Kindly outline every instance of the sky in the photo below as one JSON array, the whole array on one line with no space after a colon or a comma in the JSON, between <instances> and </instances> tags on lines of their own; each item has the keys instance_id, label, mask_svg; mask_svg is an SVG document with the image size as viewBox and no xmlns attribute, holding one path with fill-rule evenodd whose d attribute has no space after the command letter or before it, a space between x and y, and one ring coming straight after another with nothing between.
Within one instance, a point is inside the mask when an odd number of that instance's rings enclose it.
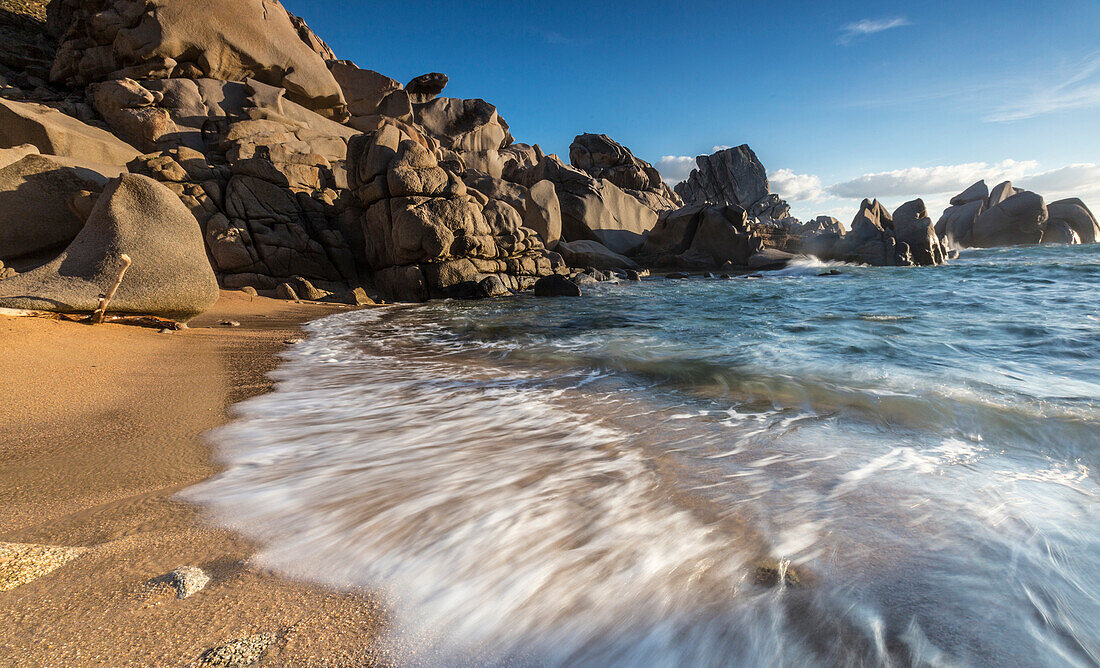
<instances>
[{"instance_id":1,"label":"sky","mask_svg":"<svg viewBox=\"0 0 1100 668\"><path fill-rule=\"evenodd\" d=\"M793 215L805 220L823 214L850 221L864 197L878 198L890 209L922 196L935 220L952 196L982 177L991 187L1005 179L1053 200L1077 195L1100 215L1100 0L957 0L950 2L727 1L598 3L568 2L435 2L365 3L360 0L282 0L344 58L404 82L424 72L441 71L450 77L445 96L484 99L496 105L518 142L536 144L568 161L568 146L582 132L605 133L657 167L670 184L687 177L696 157L723 147L749 143L767 169L773 190L791 202Z\"/></svg>"}]
</instances>

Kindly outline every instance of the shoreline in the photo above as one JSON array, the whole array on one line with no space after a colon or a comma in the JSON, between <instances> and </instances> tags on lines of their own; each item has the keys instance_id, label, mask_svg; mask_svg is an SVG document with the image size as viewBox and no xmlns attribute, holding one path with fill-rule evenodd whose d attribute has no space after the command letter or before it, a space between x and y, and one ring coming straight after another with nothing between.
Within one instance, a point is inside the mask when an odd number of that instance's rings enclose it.
<instances>
[{"instance_id":1,"label":"shoreline","mask_svg":"<svg viewBox=\"0 0 1100 668\"><path fill-rule=\"evenodd\" d=\"M257 544L231 532L207 524L201 508L173 498L177 492L219 472L215 453L203 434L230 421L232 405L272 389L268 373L278 366L287 339L299 337L304 323L349 308L283 301L223 291L216 306L191 322L187 330L163 334L154 329L111 324L93 326L44 318L0 318L0 356L8 366L0 381L8 406L0 421L0 501L7 510L0 519L0 542L80 548L80 556L39 578L0 593L0 661L6 665L60 665L121 664L194 665L204 650L261 633L275 638L266 653L284 663L378 661L374 642L385 625L380 605L366 592L340 592L279 577L248 565ZM212 577L205 589L185 599L149 602L144 583L181 566L199 566Z\"/></svg>"}]
</instances>

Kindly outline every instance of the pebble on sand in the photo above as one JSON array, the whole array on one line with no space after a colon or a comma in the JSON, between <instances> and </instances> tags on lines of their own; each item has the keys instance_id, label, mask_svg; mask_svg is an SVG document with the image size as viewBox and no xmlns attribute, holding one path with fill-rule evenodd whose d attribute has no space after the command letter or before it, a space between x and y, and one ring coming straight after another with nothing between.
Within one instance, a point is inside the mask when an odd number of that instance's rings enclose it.
<instances>
[{"instance_id":1,"label":"pebble on sand","mask_svg":"<svg viewBox=\"0 0 1100 668\"><path fill-rule=\"evenodd\" d=\"M210 581L210 577L200 568L193 566L182 566L170 572L152 579L146 583L146 597L149 601L154 599L158 601L167 598L185 599L203 589Z\"/></svg>"},{"instance_id":2,"label":"pebble on sand","mask_svg":"<svg viewBox=\"0 0 1100 668\"><path fill-rule=\"evenodd\" d=\"M37 579L53 571L77 557L83 552L85 548L77 548L32 544L10 543L0 542L0 592L9 590Z\"/></svg>"}]
</instances>

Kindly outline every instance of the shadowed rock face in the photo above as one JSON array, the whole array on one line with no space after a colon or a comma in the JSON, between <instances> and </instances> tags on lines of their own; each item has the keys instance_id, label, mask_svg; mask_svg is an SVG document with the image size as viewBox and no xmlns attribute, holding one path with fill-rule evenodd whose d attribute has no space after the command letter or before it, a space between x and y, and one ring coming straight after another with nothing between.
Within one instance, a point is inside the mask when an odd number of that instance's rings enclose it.
<instances>
[{"instance_id":1,"label":"shadowed rock face","mask_svg":"<svg viewBox=\"0 0 1100 668\"><path fill-rule=\"evenodd\" d=\"M429 102L437 97L444 89L449 81L448 75L438 72L434 72L414 77L405 87L411 103L420 104Z\"/></svg>"},{"instance_id":2,"label":"shadowed rock face","mask_svg":"<svg viewBox=\"0 0 1100 668\"><path fill-rule=\"evenodd\" d=\"M207 259L198 223L174 193L148 177L126 174L110 182L101 195L86 224L70 245L53 261L34 270L0 281L0 306L63 312L91 312L97 307L98 299L114 282L122 265L121 255L128 254L133 262L108 310L113 313L149 314L185 321L214 305L219 295L217 282Z\"/></svg>"},{"instance_id":3,"label":"shadowed rock face","mask_svg":"<svg viewBox=\"0 0 1100 668\"><path fill-rule=\"evenodd\" d=\"M92 197L102 189L105 179L90 170L83 170L63 164L58 159L34 154L26 157L0 169L0 259L7 262L27 256L32 256L63 247L74 239L84 225L84 221L71 208L75 198L85 195Z\"/></svg>"},{"instance_id":4,"label":"shadowed rock face","mask_svg":"<svg viewBox=\"0 0 1100 668\"><path fill-rule=\"evenodd\" d=\"M1079 198L1070 198L1052 202L1047 205L1049 217L1048 228L1057 223L1061 222L1065 223L1075 232L1081 243L1094 243L1100 240L1100 228L1095 217L1085 204ZM1047 239L1045 233L1043 239Z\"/></svg>"},{"instance_id":5,"label":"shadowed rock face","mask_svg":"<svg viewBox=\"0 0 1100 668\"><path fill-rule=\"evenodd\" d=\"M144 0L59 0L50 5L49 27L62 39L51 73L52 80L78 86L111 79L209 78L236 82L249 78L286 89L289 98L324 115L341 119L346 117L343 94L318 51L324 51L316 40L312 43L303 40L302 28L276 0Z\"/></svg>"},{"instance_id":6,"label":"shadowed rock face","mask_svg":"<svg viewBox=\"0 0 1100 668\"><path fill-rule=\"evenodd\" d=\"M428 298L486 296L485 279L493 274L508 289L528 289L537 279L564 267L559 254L547 252L536 234L522 225L523 217L515 206L523 201L521 194L489 179L485 182L470 180L483 190L467 186L455 173L441 166L427 138L407 133L396 125L384 124L379 130L354 138L349 145L348 164L351 185L362 208L361 230L367 267L373 274L377 286L386 298L395 301L422 301Z\"/></svg>"}]
</instances>

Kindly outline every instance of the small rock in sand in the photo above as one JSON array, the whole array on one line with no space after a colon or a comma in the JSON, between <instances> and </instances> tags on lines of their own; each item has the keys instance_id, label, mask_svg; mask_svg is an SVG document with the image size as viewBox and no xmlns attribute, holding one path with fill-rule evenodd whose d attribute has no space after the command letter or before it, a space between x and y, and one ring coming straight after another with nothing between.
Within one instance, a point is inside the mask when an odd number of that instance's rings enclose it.
<instances>
[{"instance_id":1,"label":"small rock in sand","mask_svg":"<svg viewBox=\"0 0 1100 668\"><path fill-rule=\"evenodd\" d=\"M149 598L160 598L164 596L173 596L177 599L185 599L203 589L210 582L210 577L200 568L193 566L182 566L168 573L149 580L146 585Z\"/></svg>"},{"instance_id":2,"label":"small rock in sand","mask_svg":"<svg viewBox=\"0 0 1100 668\"><path fill-rule=\"evenodd\" d=\"M234 327L239 327L241 322L230 320L220 322L221 326Z\"/></svg>"}]
</instances>

